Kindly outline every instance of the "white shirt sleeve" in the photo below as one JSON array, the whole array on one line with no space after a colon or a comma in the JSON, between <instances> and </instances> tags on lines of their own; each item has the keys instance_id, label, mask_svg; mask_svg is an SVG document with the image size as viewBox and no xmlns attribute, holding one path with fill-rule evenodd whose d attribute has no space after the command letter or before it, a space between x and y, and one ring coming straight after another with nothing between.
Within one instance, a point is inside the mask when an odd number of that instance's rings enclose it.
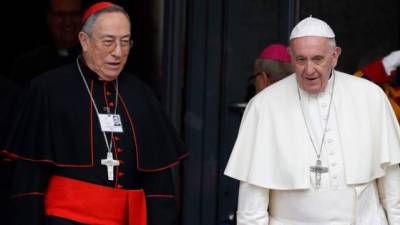
<instances>
[{"instance_id":1,"label":"white shirt sleeve","mask_svg":"<svg viewBox=\"0 0 400 225\"><path fill-rule=\"evenodd\" d=\"M264 188L246 183L241 181L239 189L238 207L237 214L237 225L268 225L269 221L268 209L269 199L269 189Z\"/></svg>"},{"instance_id":2,"label":"white shirt sleeve","mask_svg":"<svg viewBox=\"0 0 400 225\"><path fill-rule=\"evenodd\" d=\"M385 176L378 179L378 187L380 199L382 205L386 212L387 218L390 225L400 225L400 169L399 165L394 165L387 168Z\"/></svg>"}]
</instances>

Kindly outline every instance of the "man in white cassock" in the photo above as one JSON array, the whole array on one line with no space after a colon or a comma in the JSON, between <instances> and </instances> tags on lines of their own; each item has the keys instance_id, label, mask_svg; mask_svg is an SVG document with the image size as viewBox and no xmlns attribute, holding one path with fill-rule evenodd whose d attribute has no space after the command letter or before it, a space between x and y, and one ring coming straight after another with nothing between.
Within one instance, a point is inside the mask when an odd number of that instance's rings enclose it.
<instances>
[{"instance_id":1,"label":"man in white cassock","mask_svg":"<svg viewBox=\"0 0 400 225\"><path fill-rule=\"evenodd\" d=\"M400 130L392 109L383 91L377 86L369 81L334 70L342 49L336 46L334 31L324 21L310 17L298 23L291 32L289 49L295 73L263 90L250 101L245 111L236 142L225 171L226 175L240 181L237 220L237 225L400 225Z\"/></svg>"}]
</instances>

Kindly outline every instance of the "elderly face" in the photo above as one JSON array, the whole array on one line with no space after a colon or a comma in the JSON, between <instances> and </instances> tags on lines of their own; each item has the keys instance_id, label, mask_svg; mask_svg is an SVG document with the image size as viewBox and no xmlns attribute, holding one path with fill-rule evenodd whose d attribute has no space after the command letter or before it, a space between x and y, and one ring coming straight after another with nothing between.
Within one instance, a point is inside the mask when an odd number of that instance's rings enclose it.
<instances>
[{"instance_id":1,"label":"elderly face","mask_svg":"<svg viewBox=\"0 0 400 225\"><path fill-rule=\"evenodd\" d=\"M101 80L110 81L116 79L124 67L130 50L130 41L131 37L130 30L130 23L127 17L122 12L114 12L110 13L104 13L99 16L93 25L91 34L89 35L83 32L79 34L80 41L82 46L83 56L89 68L98 74Z\"/></svg>"},{"instance_id":2,"label":"elderly face","mask_svg":"<svg viewBox=\"0 0 400 225\"><path fill-rule=\"evenodd\" d=\"M304 37L292 39L290 45L290 51L292 59L292 64L296 74L297 81L300 87L305 91L312 94L316 94L325 90L332 71L336 65L341 49L337 47L333 47L330 38L309 36L308 37Z\"/></svg>"},{"instance_id":3,"label":"elderly face","mask_svg":"<svg viewBox=\"0 0 400 225\"><path fill-rule=\"evenodd\" d=\"M51 0L51 9L48 13L48 24L54 39L54 41L58 48L67 48L71 47L77 43L78 39L78 34L81 28L80 24L81 16L81 0Z\"/></svg>"}]
</instances>

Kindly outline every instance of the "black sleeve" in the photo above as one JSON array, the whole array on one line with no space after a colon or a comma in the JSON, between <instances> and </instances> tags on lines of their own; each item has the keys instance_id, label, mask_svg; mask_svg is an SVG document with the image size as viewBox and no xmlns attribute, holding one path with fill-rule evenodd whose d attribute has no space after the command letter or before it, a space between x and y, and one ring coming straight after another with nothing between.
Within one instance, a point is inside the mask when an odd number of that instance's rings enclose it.
<instances>
[{"instance_id":1,"label":"black sleeve","mask_svg":"<svg viewBox=\"0 0 400 225\"><path fill-rule=\"evenodd\" d=\"M175 193L175 189L173 179L172 169L167 169L162 171L147 173L144 174L144 190L146 195L147 213L148 225L178 225L177 199Z\"/></svg>"},{"instance_id":2,"label":"black sleeve","mask_svg":"<svg viewBox=\"0 0 400 225\"><path fill-rule=\"evenodd\" d=\"M20 160L16 161L12 195L13 214L14 224L17 225L44 225L44 196L50 175L51 168L50 165Z\"/></svg>"}]
</instances>

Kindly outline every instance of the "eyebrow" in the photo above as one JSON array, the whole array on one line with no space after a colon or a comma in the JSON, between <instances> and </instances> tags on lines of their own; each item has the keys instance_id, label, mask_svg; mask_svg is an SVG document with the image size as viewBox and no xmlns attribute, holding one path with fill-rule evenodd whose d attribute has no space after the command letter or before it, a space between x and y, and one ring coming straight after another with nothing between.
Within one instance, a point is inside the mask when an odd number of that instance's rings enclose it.
<instances>
[{"instance_id":1,"label":"eyebrow","mask_svg":"<svg viewBox=\"0 0 400 225\"><path fill-rule=\"evenodd\" d=\"M317 55L315 56L314 56L310 59L322 59L325 57L322 55Z\"/></svg>"},{"instance_id":2,"label":"eyebrow","mask_svg":"<svg viewBox=\"0 0 400 225\"><path fill-rule=\"evenodd\" d=\"M320 55L314 55L316 56L312 56L311 59L322 59L326 56ZM303 55L299 55L294 58L296 59L305 59L308 57L301 56Z\"/></svg>"},{"instance_id":3,"label":"eyebrow","mask_svg":"<svg viewBox=\"0 0 400 225\"><path fill-rule=\"evenodd\" d=\"M103 35L101 35L100 38L114 38L112 39L121 38L119 39L124 38L129 38L132 36L129 34L125 35L121 37L117 37L113 35L107 34Z\"/></svg>"}]
</instances>

